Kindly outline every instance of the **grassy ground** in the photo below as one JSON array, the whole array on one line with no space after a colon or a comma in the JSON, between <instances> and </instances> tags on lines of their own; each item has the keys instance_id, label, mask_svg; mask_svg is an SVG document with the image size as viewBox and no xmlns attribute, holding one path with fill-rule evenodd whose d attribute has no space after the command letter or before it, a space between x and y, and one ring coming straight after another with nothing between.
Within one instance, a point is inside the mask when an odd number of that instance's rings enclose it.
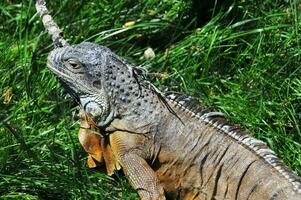
<instances>
[{"instance_id":1,"label":"grassy ground","mask_svg":"<svg viewBox=\"0 0 301 200\"><path fill-rule=\"evenodd\" d=\"M299 0L276 1L268 0L263 3L247 0L240 3L209 4L205 2L172 0L168 1L141 0L139 4L135 1L91 1L51 0L48 5L58 23L64 30L65 35L72 44L84 41L91 41L108 46L120 55L138 65L143 65L151 72L161 72L167 75L166 79L151 80L163 91L181 91L198 97L207 106L225 112L231 121L242 125L255 137L266 142L291 169L301 175L301 55L300 40L301 22L300 17L301 5ZM121 174L111 178L98 171L87 169L85 163L86 155L77 140L78 123L72 119L72 112L77 109L71 99L65 95L56 79L45 66L45 60L48 52L52 49L51 42L35 13L34 6L28 1L2 1L0 3L0 109L0 199L137 199L137 195L130 187ZM143 59L143 52L148 47L152 47L157 55L153 60ZM125 27L126 22L135 22L133 26Z\"/></svg>"}]
</instances>

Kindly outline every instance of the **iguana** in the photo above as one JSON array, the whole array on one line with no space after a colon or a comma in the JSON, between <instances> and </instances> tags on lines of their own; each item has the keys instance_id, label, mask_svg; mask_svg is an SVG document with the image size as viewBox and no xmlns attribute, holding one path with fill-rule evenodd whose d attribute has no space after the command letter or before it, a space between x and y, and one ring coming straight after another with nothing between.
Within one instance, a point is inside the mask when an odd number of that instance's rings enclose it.
<instances>
[{"instance_id":1,"label":"iguana","mask_svg":"<svg viewBox=\"0 0 301 200\"><path fill-rule=\"evenodd\" d=\"M120 165L129 181L142 199L210 199L297 199L301 199L301 183L300 178L287 168L263 142L253 138L237 127L226 122L222 113L205 110L197 106L196 99L187 95L176 93L164 94L148 81L143 70L128 63L107 48L93 43L83 43L54 49L48 56L47 65L62 82L66 89L80 104L86 113L90 116L98 130L110 146L109 152L115 160L109 162Z\"/></svg>"},{"instance_id":2,"label":"iguana","mask_svg":"<svg viewBox=\"0 0 301 200\"><path fill-rule=\"evenodd\" d=\"M236 199L248 200L266 199L301 200L301 180L277 158L274 152L262 142L253 138L237 127L227 123L222 113L205 110L198 106L196 99L188 95L176 93L164 94L147 80L144 70L129 64L106 47L91 43L83 43L71 46L67 42L63 37L62 33L50 15L43 0L36 0L37 13L41 16L44 26L52 37L55 48L48 56L47 65L61 81L67 90L81 106L84 110L80 116L81 120L81 127L79 133L79 140L89 154L88 161L89 166L93 167L104 160L109 174L121 166L127 178L143 200L154 199L162 200L166 198L173 199Z\"/></svg>"}]
</instances>

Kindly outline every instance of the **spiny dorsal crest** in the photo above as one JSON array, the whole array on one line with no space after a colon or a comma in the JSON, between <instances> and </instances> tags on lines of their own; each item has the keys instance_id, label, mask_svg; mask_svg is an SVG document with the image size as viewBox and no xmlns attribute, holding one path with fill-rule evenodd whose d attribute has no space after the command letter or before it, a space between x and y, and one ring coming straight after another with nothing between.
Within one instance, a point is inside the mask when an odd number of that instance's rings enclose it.
<instances>
[{"instance_id":1,"label":"spiny dorsal crest","mask_svg":"<svg viewBox=\"0 0 301 200\"><path fill-rule=\"evenodd\" d=\"M166 93L166 97L170 100L175 102L180 106L186 110L202 118L213 117L213 116L218 117L223 117L224 115L223 113L219 112L213 112L213 111L209 109L205 109L205 108L201 106L199 100L195 97L193 97L189 95L181 93L173 92L169 92L171 93Z\"/></svg>"},{"instance_id":2,"label":"spiny dorsal crest","mask_svg":"<svg viewBox=\"0 0 301 200\"><path fill-rule=\"evenodd\" d=\"M290 169L286 167L280 159L276 155L265 143L250 136L238 126L233 125L228 122L224 117L223 113L219 112L214 112L207 109L203 109L200 104L197 98L185 94L179 93L167 93L166 96L169 100L175 103L185 111L193 116L198 118L202 121L211 125L216 129L230 137L236 141L240 144L254 152L258 156L270 165L290 182L293 186L297 193L301 193L301 181L299 177L293 173Z\"/></svg>"}]
</instances>

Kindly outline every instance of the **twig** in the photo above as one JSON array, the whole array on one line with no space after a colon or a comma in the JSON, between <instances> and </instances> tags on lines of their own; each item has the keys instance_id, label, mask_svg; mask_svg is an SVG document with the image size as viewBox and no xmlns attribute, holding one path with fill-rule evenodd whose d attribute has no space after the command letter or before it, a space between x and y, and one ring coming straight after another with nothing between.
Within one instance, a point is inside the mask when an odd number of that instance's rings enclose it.
<instances>
[{"instance_id":1,"label":"twig","mask_svg":"<svg viewBox=\"0 0 301 200\"><path fill-rule=\"evenodd\" d=\"M36 0L36 4L35 5L37 12L42 19L43 24L45 28L48 32L49 34L52 38L54 45L56 48L59 47L67 46L69 45L67 41L63 38L63 33L58 26L53 20L53 19L49 13L50 13L47 8L46 6L46 2L43 0Z\"/></svg>"}]
</instances>

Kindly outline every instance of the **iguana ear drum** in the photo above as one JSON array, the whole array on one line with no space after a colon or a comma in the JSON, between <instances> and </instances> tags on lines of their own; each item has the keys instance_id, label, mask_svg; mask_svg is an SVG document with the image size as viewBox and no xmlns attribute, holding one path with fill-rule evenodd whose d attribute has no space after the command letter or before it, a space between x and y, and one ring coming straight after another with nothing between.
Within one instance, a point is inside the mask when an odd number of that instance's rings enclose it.
<instances>
[{"instance_id":1,"label":"iguana ear drum","mask_svg":"<svg viewBox=\"0 0 301 200\"><path fill-rule=\"evenodd\" d=\"M101 103L101 102L96 101L95 98L87 96L88 97L81 97L80 100L81 104L83 107L85 111L85 112L89 113L93 116L101 116L103 113L104 109L102 104Z\"/></svg>"},{"instance_id":2,"label":"iguana ear drum","mask_svg":"<svg viewBox=\"0 0 301 200\"><path fill-rule=\"evenodd\" d=\"M99 108L101 108L101 105L98 103L94 101L90 101L88 102L84 105L84 109L87 113L91 113L93 116L94 114L92 113L98 112L99 112Z\"/></svg>"}]
</instances>

